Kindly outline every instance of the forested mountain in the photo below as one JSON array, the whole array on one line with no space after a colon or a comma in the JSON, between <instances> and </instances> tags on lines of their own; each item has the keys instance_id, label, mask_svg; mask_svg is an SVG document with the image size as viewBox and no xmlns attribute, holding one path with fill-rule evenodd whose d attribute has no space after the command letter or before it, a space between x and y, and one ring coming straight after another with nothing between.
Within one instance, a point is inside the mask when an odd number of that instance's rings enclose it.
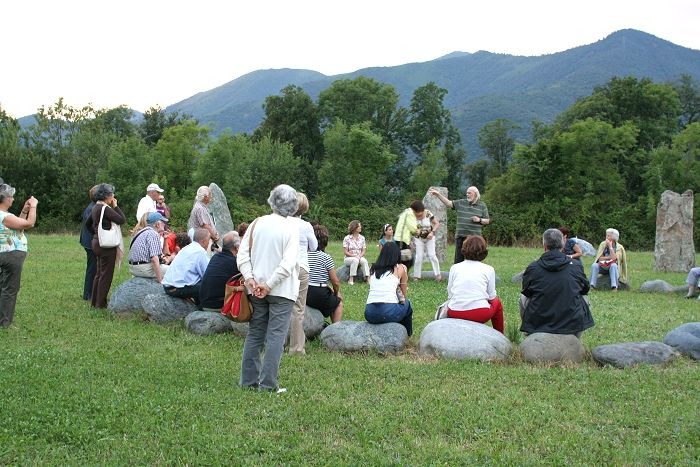
<instances>
[{"instance_id":1,"label":"forested mountain","mask_svg":"<svg viewBox=\"0 0 700 467\"><path fill-rule=\"evenodd\" d=\"M252 132L263 119L262 104L266 96L278 94L287 83L301 86L314 98L334 80L364 75L394 86L400 97L400 105L408 106L414 90L430 81L448 90L444 105L450 110L470 159L481 159L481 151L476 140L476 133L486 123L498 118L510 119L521 127L517 136L527 140L532 119L549 122L578 98L589 95L595 86L604 84L613 76L647 77L658 82L675 81L684 73L700 81L700 51L685 48L641 31L628 29L616 32L598 42L549 55L526 57L480 51L472 54L455 52L431 61L390 67L367 68L343 75L327 76L314 71L285 69L255 71L209 91L199 93L166 109L190 114L204 124L210 124L217 133L228 127L234 132Z\"/></svg>"}]
</instances>

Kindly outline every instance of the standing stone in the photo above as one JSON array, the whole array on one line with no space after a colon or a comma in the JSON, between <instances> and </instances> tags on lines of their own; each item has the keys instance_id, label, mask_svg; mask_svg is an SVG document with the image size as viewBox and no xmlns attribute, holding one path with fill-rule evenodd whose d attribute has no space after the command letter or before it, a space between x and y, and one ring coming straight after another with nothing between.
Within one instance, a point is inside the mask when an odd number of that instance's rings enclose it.
<instances>
[{"instance_id":1,"label":"standing stone","mask_svg":"<svg viewBox=\"0 0 700 467\"><path fill-rule=\"evenodd\" d=\"M690 189L681 195L668 190L662 193L660 202L657 207L655 250L654 254L655 262L654 269L658 271L671 272L686 272L695 266L695 254L693 238L693 193Z\"/></svg>"},{"instance_id":2,"label":"standing stone","mask_svg":"<svg viewBox=\"0 0 700 467\"><path fill-rule=\"evenodd\" d=\"M226 233L235 229L227 203L226 196L216 183L211 183L209 187L212 193L212 199L209 205L209 209L213 217L216 229L220 236L222 236Z\"/></svg>"},{"instance_id":3,"label":"standing stone","mask_svg":"<svg viewBox=\"0 0 700 467\"><path fill-rule=\"evenodd\" d=\"M446 261L446 253L448 232L447 223L447 207L442 203L438 197L427 192L423 199L424 206L433 213L439 221L440 225L436 234L436 255L441 264ZM429 188L435 189L448 198L448 189L445 187L434 186ZM428 262L427 253L424 256L424 261Z\"/></svg>"}]
</instances>

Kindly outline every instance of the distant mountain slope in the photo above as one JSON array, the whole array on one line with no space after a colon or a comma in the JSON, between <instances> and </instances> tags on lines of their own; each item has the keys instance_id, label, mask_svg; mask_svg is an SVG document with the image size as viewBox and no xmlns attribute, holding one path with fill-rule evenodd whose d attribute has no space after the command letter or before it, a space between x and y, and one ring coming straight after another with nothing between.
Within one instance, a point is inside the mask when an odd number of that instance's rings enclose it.
<instances>
[{"instance_id":1,"label":"distant mountain slope","mask_svg":"<svg viewBox=\"0 0 700 467\"><path fill-rule=\"evenodd\" d=\"M463 137L470 159L479 159L482 153L476 141L476 133L486 123L496 118L507 118L519 124L521 137L527 138L532 119L549 122L578 98L590 94L595 86L606 83L613 76L647 77L659 82L675 80L685 72L700 82L700 51L685 48L640 31L626 29L614 33L598 42L553 54L534 57L515 56L481 51L473 54L456 52L428 62L362 69L351 73L329 77L314 71L285 69L256 71L211 90L197 94L167 108L191 114L202 122L211 124L215 133L229 127L233 132L252 132L263 119L262 103L267 95L276 94L289 83L301 86L314 98L335 79L367 76L394 85L400 96L401 105L408 106L414 90L430 81L449 90L445 100Z\"/></svg>"}]
</instances>

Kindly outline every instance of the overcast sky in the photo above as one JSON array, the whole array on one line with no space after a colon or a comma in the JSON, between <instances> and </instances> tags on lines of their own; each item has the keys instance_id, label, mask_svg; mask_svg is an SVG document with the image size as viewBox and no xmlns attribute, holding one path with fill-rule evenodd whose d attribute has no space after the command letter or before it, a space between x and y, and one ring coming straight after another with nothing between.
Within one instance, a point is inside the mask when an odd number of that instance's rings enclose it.
<instances>
[{"instance_id":1,"label":"overcast sky","mask_svg":"<svg viewBox=\"0 0 700 467\"><path fill-rule=\"evenodd\" d=\"M184 0L9 0L0 5L0 106L14 117L33 114L40 105L50 106L63 96L67 104L78 107L89 103L98 108L109 108L124 104L141 112L156 104L164 107L258 69L283 68L311 69L330 76L372 66L389 66L430 60L453 51L475 52L479 50L528 56L552 53L595 42L620 29L635 28L685 47L700 50L700 0L592 0L576 2L557 0L492 0L476 2L452 0L356 0L344 2L329 0L256 0L244 1Z\"/></svg>"}]
</instances>

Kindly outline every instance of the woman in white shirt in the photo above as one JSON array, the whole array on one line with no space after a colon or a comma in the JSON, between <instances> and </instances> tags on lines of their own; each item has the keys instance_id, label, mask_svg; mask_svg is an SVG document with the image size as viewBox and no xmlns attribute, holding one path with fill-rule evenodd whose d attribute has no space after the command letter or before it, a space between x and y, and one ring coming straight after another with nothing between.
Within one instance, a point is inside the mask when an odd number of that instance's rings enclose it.
<instances>
[{"instance_id":1,"label":"woman in white shirt","mask_svg":"<svg viewBox=\"0 0 700 467\"><path fill-rule=\"evenodd\" d=\"M247 230L241 244L237 258L237 265L244 278L253 306L253 312L243 350L240 383L241 387L283 392L278 386L278 373L285 340L289 329L291 312L298 295L300 283L298 278L297 263L299 244L299 227L291 218L298 209L297 192L289 185L279 185L271 191L268 201L273 213L256 219Z\"/></svg>"},{"instance_id":2,"label":"woman in white shirt","mask_svg":"<svg viewBox=\"0 0 700 467\"><path fill-rule=\"evenodd\" d=\"M372 266L370 270L369 283L370 288L365 310L365 319L372 324L380 324L390 322L396 322L401 324L406 328L408 336L412 336L412 316L413 312L410 301L404 298L407 292L408 275L406 266L400 263L400 250L398 244L390 242L383 247L376 262ZM401 297L404 301L400 302L397 290L401 292Z\"/></svg>"},{"instance_id":3,"label":"woman in white shirt","mask_svg":"<svg viewBox=\"0 0 700 467\"><path fill-rule=\"evenodd\" d=\"M504 334L504 320L502 303L496 295L495 282L495 271L493 267L482 263L488 253L486 241L481 236L473 235L467 237L463 243L461 251L465 259L461 262L452 266L450 270L448 284L448 317L484 323L491 321L493 328Z\"/></svg>"}]
</instances>

